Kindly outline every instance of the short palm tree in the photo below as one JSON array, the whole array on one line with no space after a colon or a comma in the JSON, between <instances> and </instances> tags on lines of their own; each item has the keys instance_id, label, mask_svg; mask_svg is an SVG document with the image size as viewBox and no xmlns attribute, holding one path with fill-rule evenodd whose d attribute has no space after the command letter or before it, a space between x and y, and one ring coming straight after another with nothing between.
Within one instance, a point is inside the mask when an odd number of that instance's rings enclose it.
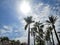
<instances>
[{"instance_id":1,"label":"short palm tree","mask_svg":"<svg viewBox=\"0 0 60 45\"><path fill-rule=\"evenodd\" d=\"M48 41L50 41L51 44L51 40L50 35L52 36L53 45L55 45L54 42L53 35L52 31L53 29L50 25L47 29L47 31L45 39Z\"/></svg>"},{"instance_id":2,"label":"short palm tree","mask_svg":"<svg viewBox=\"0 0 60 45\"><path fill-rule=\"evenodd\" d=\"M34 31L37 33L36 39L37 43L37 45L38 45L42 44L40 45L44 44L42 43L43 41L43 28L44 26L41 22L40 24L40 20L39 22L35 22L34 27L36 27L38 29Z\"/></svg>"},{"instance_id":3,"label":"short palm tree","mask_svg":"<svg viewBox=\"0 0 60 45\"><path fill-rule=\"evenodd\" d=\"M28 26L28 45L30 45L30 24L34 22L32 19L32 16L25 18L24 19L27 24L25 26L25 31L27 28Z\"/></svg>"},{"instance_id":4,"label":"short palm tree","mask_svg":"<svg viewBox=\"0 0 60 45\"><path fill-rule=\"evenodd\" d=\"M50 42L50 31L48 29L45 36L45 40L47 41L47 44L49 40Z\"/></svg>"},{"instance_id":5,"label":"short palm tree","mask_svg":"<svg viewBox=\"0 0 60 45\"><path fill-rule=\"evenodd\" d=\"M42 23L38 22L37 22L33 25L38 29L36 30L35 30L41 37L42 39L43 37L43 29L44 25Z\"/></svg>"},{"instance_id":6,"label":"short palm tree","mask_svg":"<svg viewBox=\"0 0 60 45\"><path fill-rule=\"evenodd\" d=\"M31 34L34 38L34 45L35 45L35 38L36 34L35 30L37 30L37 28L36 27L32 27L31 30Z\"/></svg>"},{"instance_id":7,"label":"short palm tree","mask_svg":"<svg viewBox=\"0 0 60 45\"><path fill-rule=\"evenodd\" d=\"M51 24L54 30L57 40L59 44L60 45L59 39L55 28L55 25L54 25L57 19L58 18L54 16L50 16L49 19L50 20L45 21L50 24Z\"/></svg>"}]
</instances>

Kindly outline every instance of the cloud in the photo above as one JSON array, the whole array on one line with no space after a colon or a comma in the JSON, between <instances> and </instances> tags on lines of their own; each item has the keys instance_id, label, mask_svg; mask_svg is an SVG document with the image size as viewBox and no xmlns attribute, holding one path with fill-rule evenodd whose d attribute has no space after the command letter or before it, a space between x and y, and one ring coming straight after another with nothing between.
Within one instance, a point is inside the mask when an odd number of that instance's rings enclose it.
<instances>
[{"instance_id":1,"label":"cloud","mask_svg":"<svg viewBox=\"0 0 60 45\"><path fill-rule=\"evenodd\" d=\"M12 28L13 27L9 26L4 25L2 28L1 30L0 28L1 34L1 35L3 34L6 35L3 33L12 33Z\"/></svg>"},{"instance_id":2,"label":"cloud","mask_svg":"<svg viewBox=\"0 0 60 45\"><path fill-rule=\"evenodd\" d=\"M12 28L11 26L4 25L3 28L4 29L8 31L10 30L11 32Z\"/></svg>"},{"instance_id":3,"label":"cloud","mask_svg":"<svg viewBox=\"0 0 60 45\"><path fill-rule=\"evenodd\" d=\"M5 26L2 27L5 29L9 29L9 27L5 25Z\"/></svg>"}]
</instances>

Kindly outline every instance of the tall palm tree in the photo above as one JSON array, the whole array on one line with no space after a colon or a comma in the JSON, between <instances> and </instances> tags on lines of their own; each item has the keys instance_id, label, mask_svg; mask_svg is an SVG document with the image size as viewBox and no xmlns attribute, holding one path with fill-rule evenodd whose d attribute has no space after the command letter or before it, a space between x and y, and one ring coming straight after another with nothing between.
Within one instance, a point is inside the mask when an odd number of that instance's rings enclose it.
<instances>
[{"instance_id":1,"label":"tall palm tree","mask_svg":"<svg viewBox=\"0 0 60 45\"><path fill-rule=\"evenodd\" d=\"M23 19L26 21L25 30L27 29L28 26L28 45L30 45L30 24L34 22L32 19L32 16L28 17Z\"/></svg>"},{"instance_id":2,"label":"tall palm tree","mask_svg":"<svg viewBox=\"0 0 60 45\"><path fill-rule=\"evenodd\" d=\"M50 24L51 24L54 30L57 40L59 44L60 45L59 39L55 28L55 25L54 25L57 19L58 18L54 16L50 16L49 19L50 20L45 21Z\"/></svg>"}]
</instances>

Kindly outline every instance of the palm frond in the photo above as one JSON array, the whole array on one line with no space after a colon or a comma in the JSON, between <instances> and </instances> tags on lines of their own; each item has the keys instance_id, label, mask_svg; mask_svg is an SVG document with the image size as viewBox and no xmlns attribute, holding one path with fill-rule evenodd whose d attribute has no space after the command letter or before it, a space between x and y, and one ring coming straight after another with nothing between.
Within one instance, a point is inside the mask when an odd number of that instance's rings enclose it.
<instances>
[{"instance_id":1,"label":"palm frond","mask_svg":"<svg viewBox=\"0 0 60 45\"><path fill-rule=\"evenodd\" d=\"M35 22L34 26L37 27L43 23L37 22Z\"/></svg>"},{"instance_id":2,"label":"palm frond","mask_svg":"<svg viewBox=\"0 0 60 45\"><path fill-rule=\"evenodd\" d=\"M36 32L37 34L37 29L38 28L35 27L31 28L31 35L35 35Z\"/></svg>"},{"instance_id":3,"label":"palm frond","mask_svg":"<svg viewBox=\"0 0 60 45\"><path fill-rule=\"evenodd\" d=\"M56 21L57 19L57 15L56 17L52 15L50 17L49 15L49 20L53 25Z\"/></svg>"},{"instance_id":4,"label":"palm frond","mask_svg":"<svg viewBox=\"0 0 60 45\"><path fill-rule=\"evenodd\" d=\"M47 42L50 38L50 33L48 29L45 36L45 40L47 40Z\"/></svg>"},{"instance_id":5,"label":"palm frond","mask_svg":"<svg viewBox=\"0 0 60 45\"><path fill-rule=\"evenodd\" d=\"M25 18L24 17L25 22L29 24L35 22L32 20L32 16L30 16Z\"/></svg>"},{"instance_id":6,"label":"palm frond","mask_svg":"<svg viewBox=\"0 0 60 45\"><path fill-rule=\"evenodd\" d=\"M54 21L54 17L52 16L49 17L50 22L53 22Z\"/></svg>"},{"instance_id":7,"label":"palm frond","mask_svg":"<svg viewBox=\"0 0 60 45\"><path fill-rule=\"evenodd\" d=\"M46 20L47 23L52 23L50 21Z\"/></svg>"},{"instance_id":8,"label":"palm frond","mask_svg":"<svg viewBox=\"0 0 60 45\"><path fill-rule=\"evenodd\" d=\"M27 29L28 25L27 23L25 26L25 31Z\"/></svg>"},{"instance_id":9,"label":"palm frond","mask_svg":"<svg viewBox=\"0 0 60 45\"><path fill-rule=\"evenodd\" d=\"M58 18L56 17L58 16L54 17L54 24Z\"/></svg>"},{"instance_id":10,"label":"palm frond","mask_svg":"<svg viewBox=\"0 0 60 45\"><path fill-rule=\"evenodd\" d=\"M39 26L42 28L45 26L43 25Z\"/></svg>"}]
</instances>

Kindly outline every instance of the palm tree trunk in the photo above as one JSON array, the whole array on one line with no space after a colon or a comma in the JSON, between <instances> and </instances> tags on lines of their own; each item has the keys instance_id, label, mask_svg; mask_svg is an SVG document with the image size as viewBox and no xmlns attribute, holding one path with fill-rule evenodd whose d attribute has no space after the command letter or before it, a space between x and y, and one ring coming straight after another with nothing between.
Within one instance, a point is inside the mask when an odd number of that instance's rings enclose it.
<instances>
[{"instance_id":1,"label":"palm tree trunk","mask_svg":"<svg viewBox=\"0 0 60 45\"><path fill-rule=\"evenodd\" d=\"M60 45L60 43L57 33L55 29L55 27L56 26L52 25L54 29L55 34L59 45Z\"/></svg>"},{"instance_id":2,"label":"palm tree trunk","mask_svg":"<svg viewBox=\"0 0 60 45\"><path fill-rule=\"evenodd\" d=\"M52 37L53 45L55 45L53 37L53 33L51 32Z\"/></svg>"},{"instance_id":3,"label":"palm tree trunk","mask_svg":"<svg viewBox=\"0 0 60 45\"><path fill-rule=\"evenodd\" d=\"M30 45L30 26L29 24L28 33L28 45Z\"/></svg>"}]
</instances>

